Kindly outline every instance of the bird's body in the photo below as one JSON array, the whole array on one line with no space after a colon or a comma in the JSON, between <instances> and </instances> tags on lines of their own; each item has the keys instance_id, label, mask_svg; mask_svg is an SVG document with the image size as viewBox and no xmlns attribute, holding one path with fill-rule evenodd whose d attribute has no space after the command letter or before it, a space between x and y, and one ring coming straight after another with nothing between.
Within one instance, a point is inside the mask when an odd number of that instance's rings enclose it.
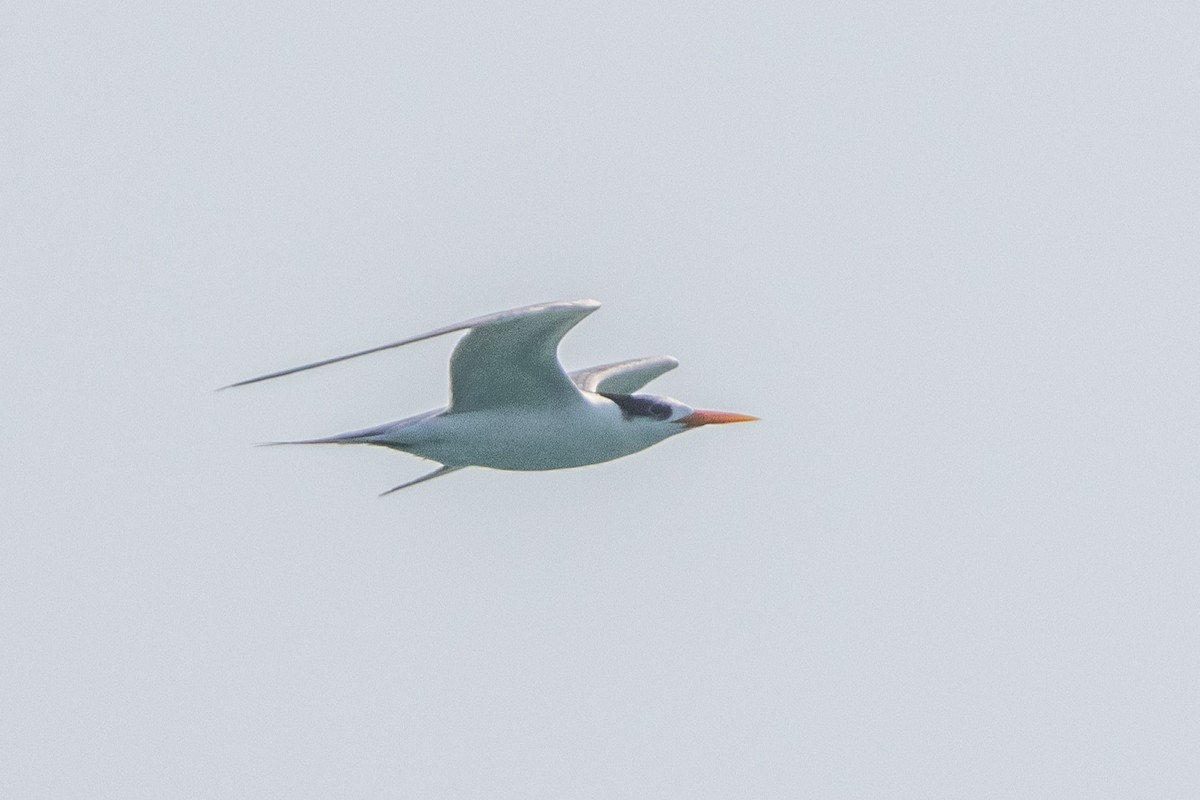
<instances>
[{"instance_id":1,"label":"bird's body","mask_svg":"<svg viewBox=\"0 0 1200 800\"><path fill-rule=\"evenodd\" d=\"M243 381L233 386L255 382L460 330L470 331L458 344L451 359L451 404L447 407L366 429L333 436L280 444L369 444L391 448L440 463L441 468L398 489L472 465L507 470L536 471L569 468L604 462L634 453L698 425L754 420L744 415L696 410L671 398L634 393L649 381L679 364L669 356L637 359L566 373L557 360L557 345L565 333L600 304L588 300L541 304L489 315L387 345Z\"/></svg>"},{"instance_id":2,"label":"bird's body","mask_svg":"<svg viewBox=\"0 0 1200 800\"><path fill-rule=\"evenodd\" d=\"M616 403L599 395L587 393L584 407L532 409L512 408L450 413L446 410L306 443L362 443L384 446L454 467L479 466L503 470L540 471L577 467L608 461L637 452L683 430L632 424L624 416Z\"/></svg>"}]
</instances>

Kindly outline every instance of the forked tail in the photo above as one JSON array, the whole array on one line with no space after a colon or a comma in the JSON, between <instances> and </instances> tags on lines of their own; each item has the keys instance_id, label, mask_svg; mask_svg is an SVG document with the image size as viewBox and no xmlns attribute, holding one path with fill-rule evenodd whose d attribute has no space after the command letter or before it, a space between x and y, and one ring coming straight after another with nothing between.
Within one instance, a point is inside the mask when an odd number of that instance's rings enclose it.
<instances>
[{"instance_id":1,"label":"forked tail","mask_svg":"<svg viewBox=\"0 0 1200 800\"><path fill-rule=\"evenodd\" d=\"M255 443L256 447L269 446L292 445L327 444L342 444L371 443L369 439L349 434L343 434L334 436L305 440L272 441Z\"/></svg>"},{"instance_id":2,"label":"forked tail","mask_svg":"<svg viewBox=\"0 0 1200 800\"><path fill-rule=\"evenodd\" d=\"M394 431L399 423L391 422L365 429L342 433L330 436L304 440L277 441L258 443L258 446L268 446L314 444L393 444L379 440L381 436Z\"/></svg>"}]
</instances>

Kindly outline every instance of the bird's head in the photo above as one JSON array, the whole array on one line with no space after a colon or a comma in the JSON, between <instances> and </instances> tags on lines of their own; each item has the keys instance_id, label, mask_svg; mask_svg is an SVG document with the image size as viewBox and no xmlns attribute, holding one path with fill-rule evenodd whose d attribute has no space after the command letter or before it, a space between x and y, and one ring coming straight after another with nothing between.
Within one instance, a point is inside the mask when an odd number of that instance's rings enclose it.
<instances>
[{"instance_id":1,"label":"bird's head","mask_svg":"<svg viewBox=\"0 0 1200 800\"><path fill-rule=\"evenodd\" d=\"M728 412L696 409L670 397L647 394L621 394L600 392L599 394L616 404L627 421L650 431L656 431L664 438L702 425L757 421L758 417Z\"/></svg>"}]
</instances>

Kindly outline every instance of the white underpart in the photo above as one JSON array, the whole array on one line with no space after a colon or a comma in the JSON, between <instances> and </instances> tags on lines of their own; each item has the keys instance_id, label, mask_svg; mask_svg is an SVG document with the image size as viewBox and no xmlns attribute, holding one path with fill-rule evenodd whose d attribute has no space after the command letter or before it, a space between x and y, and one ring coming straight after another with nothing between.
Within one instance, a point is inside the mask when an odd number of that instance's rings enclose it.
<instances>
[{"instance_id":1,"label":"white underpart","mask_svg":"<svg viewBox=\"0 0 1200 800\"><path fill-rule=\"evenodd\" d=\"M456 413L443 413L410 423L397 423L395 427L378 429L353 441L386 446L451 466L479 466L507 470L550 470L582 466L611 460L640 451L684 430L683 426L646 419L627 419L613 402L596 395L583 394L584 405L561 408L502 408Z\"/></svg>"}]
</instances>

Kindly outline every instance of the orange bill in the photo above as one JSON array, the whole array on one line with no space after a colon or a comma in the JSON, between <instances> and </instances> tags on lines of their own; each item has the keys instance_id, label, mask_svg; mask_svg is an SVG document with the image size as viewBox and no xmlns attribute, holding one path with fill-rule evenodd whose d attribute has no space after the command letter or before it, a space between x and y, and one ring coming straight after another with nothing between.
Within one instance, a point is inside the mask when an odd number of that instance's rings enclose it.
<instances>
[{"instance_id":1,"label":"orange bill","mask_svg":"<svg viewBox=\"0 0 1200 800\"><path fill-rule=\"evenodd\" d=\"M677 421L690 428L711 424L724 424L742 422L759 421L757 417L737 413L706 410L696 410L691 414Z\"/></svg>"}]
</instances>

